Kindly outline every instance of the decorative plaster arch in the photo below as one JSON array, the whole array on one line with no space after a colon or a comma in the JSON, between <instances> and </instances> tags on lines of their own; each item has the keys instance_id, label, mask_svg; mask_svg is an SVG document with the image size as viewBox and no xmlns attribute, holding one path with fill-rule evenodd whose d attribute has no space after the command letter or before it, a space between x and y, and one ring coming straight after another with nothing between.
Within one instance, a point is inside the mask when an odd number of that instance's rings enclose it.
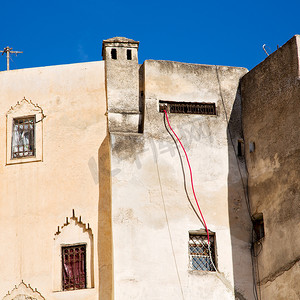
<instances>
[{"instance_id":1,"label":"decorative plaster arch","mask_svg":"<svg viewBox=\"0 0 300 300\"><path fill-rule=\"evenodd\" d=\"M87 288L94 288L94 256L93 235L92 231L88 224L86 224L81 221L81 216L76 218L74 210L71 218L66 217L66 221L62 226L58 226L58 229L54 236L54 246L53 281L53 291L62 291L62 250L61 250L63 246L69 246L81 244L86 244L86 268L87 284Z\"/></svg>"},{"instance_id":2,"label":"decorative plaster arch","mask_svg":"<svg viewBox=\"0 0 300 300\"><path fill-rule=\"evenodd\" d=\"M29 284L27 286L23 281L10 292L7 293L2 300L45 300L45 298L36 290L38 289L33 290Z\"/></svg>"},{"instance_id":3,"label":"decorative plaster arch","mask_svg":"<svg viewBox=\"0 0 300 300\"><path fill-rule=\"evenodd\" d=\"M34 104L31 100L28 100L24 97L21 101L17 101L16 105L10 107L10 108L7 113L7 115L12 114L18 114L23 115L29 112L33 113L34 114L41 114L42 119L44 117L45 117L42 109L38 104Z\"/></svg>"}]
</instances>

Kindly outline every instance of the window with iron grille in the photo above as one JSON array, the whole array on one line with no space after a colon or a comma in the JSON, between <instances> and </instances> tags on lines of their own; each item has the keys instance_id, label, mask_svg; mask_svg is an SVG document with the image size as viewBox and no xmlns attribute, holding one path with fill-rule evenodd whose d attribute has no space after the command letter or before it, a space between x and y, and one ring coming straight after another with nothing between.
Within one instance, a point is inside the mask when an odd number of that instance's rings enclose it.
<instances>
[{"instance_id":1,"label":"window with iron grille","mask_svg":"<svg viewBox=\"0 0 300 300\"><path fill-rule=\"evenodd\" d=\"M215 235L209 235L210 241L210 252L209 249L208 242L206 234L193 234L189 233L189 255L190 269L193 270L211 271L215 271L214 265L216 265L215 260L214 236Z\"/></svg>"},{"instance_id":2,"label":"window with iron grille","mask_svg":"<svg viewBox=\"0 0 300 300\"><path fill-rule=\"evenodd\" d=\"M63 280L62 284L63 286L63 290L71 290L82 289L86 288L86 245L78 245L72 246L62 247L62 260Z\"/></svg>"},{"instance_id":3,"label":"window with iron grille","mask_svg":"<svg viewBox=\"0 0 300 300\"><path fill-rule=\"evenodd\" d=\"M163 100L159 101L159 111L162 112L165 110L169 113L191 114L213 115L216 115L216 108L215 103L193 102L183 102L165 101L161 101Z\"/></svg>"},{"instance_id":4,"label":"window with iron grille","mask_svg":"<svg viewBox=\"0 0 300 300\"><path fill-rule=\"evenodd\" d=\"M35 156L35 117L28 117L24 118L19 118L13 119L12 146L12 158L19 158Z\"/></svg>"}]
</instances>

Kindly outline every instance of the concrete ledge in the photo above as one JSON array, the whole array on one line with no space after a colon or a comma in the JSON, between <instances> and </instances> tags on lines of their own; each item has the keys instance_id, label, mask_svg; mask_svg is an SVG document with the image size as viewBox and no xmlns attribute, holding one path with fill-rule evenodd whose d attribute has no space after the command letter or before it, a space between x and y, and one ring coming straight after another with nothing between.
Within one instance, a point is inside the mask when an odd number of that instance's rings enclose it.
<instances>
[{"instance_id":1,"label":"concrete ledge","mask_svg":"<svg viewBox=\"0 0 300 300\"><path fill-rule=\"evenodd\" d=\"M121 132L134 133L138 133L139 131L139 126L141 122L142 118L142 114L138 113L134 114L118 113L108 113L108 122L109 132Z\"/></svg>"}]
</instances>

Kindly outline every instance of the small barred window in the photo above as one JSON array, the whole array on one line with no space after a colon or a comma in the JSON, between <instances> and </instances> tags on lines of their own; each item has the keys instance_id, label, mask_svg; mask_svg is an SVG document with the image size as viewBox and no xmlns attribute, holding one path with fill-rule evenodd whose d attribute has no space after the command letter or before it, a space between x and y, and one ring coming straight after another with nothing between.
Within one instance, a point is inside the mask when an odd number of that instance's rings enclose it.
<instances>
[{"instance_id":1,"label":"small barred window","mask_svg":"<svg viewBox=\"0 0 300 300\"><path fill-rule=\"evenodd\" d=\"M63 290L67 290L86 289L86 245L78 245L72 246L62 247L62 258L63 280Z\"/></svg>"},{"instance_id":2,"label":"small barred window","mask_svg":"<svg viewBox=\"0 0 300 300\"><path fill-rule=\"evenodd\" d=\"M207 234L193 234L189 233L189 251L190 269L193 270L211 271L215 271L215 256L214 239L214 235L210 235L210 246L208 245ZM210 247L210 252L209 250Z\"/></svg>"},{"instance_id":3,"label":"small barred window","mask_svg":"<svg viewBox=\"0 0 300 300\"><path fill-rule=\"evenodd\" d=\"M35 117L27 117L25 118L19 118L13 119L12 145L12 158L18 158L35 156L35 134L34 130L35 126Z\"/></svg>"},{"instance_id":4,"label":"small barred window","mask_svg":"<svg viewBox=\"0 0 300 300\"><path fill-rule=\"evenodd\" d=\"M166 101L160 100L159 103L159 111L163 113L165 109L168 113L187 114L191 114L210 115L216 115L216 108L215 103L192 102L182 102Z\"/></svg>"}]
</instances>

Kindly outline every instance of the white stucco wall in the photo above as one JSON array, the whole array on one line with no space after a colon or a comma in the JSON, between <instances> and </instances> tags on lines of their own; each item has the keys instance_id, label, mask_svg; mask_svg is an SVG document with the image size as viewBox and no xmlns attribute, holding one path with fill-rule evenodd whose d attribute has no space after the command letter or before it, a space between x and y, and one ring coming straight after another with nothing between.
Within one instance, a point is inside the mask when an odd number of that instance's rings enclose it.
<instances>
[{"instance_id":1,"label":"white stucco wall","mask_svg":"<svg viewBox=\"0 0 300 300\"><path fill-rule=\"evenodd\" d=\"M236 166L232 166L236 161L228 135L227 124L221 97L221 92L229 119L235 102L240 102L237 94L240 77L247 71L241 68L218 67L218 77L215 66L195 65L171 62L155 61L145 61L144 66L144 84L143 88L145 100L144 121L144 133L139 134L121 133L111 133L112 209L112 219L114 254L114 299L235 299L234 290L248 299L252 299L251 264L249 246L249 227L240 176ZM173 141L164 127L163 114L158 112L158 100L198 102L214 102L217 107L217 116L169 114L171 124L181 139L188 153L193 170L195 189L209 229L216 233L218 272L189 271L188 241L190 230L197 230L203 227L192 210L184 191L182 171L177 151ZM235 195L241 199L237 216L232 216L228 203L233 203ZM240 137L241 128L238 119L232 128L234 137ZM243 279L234 278L235 269L248 270ZM231 232L231 226L240 228L244 235L236 236ZM192 200L187 165L185 169L191 199ZM233 256L240 256L239 261L233 261Z\"/></svg>"}]
</instances>

